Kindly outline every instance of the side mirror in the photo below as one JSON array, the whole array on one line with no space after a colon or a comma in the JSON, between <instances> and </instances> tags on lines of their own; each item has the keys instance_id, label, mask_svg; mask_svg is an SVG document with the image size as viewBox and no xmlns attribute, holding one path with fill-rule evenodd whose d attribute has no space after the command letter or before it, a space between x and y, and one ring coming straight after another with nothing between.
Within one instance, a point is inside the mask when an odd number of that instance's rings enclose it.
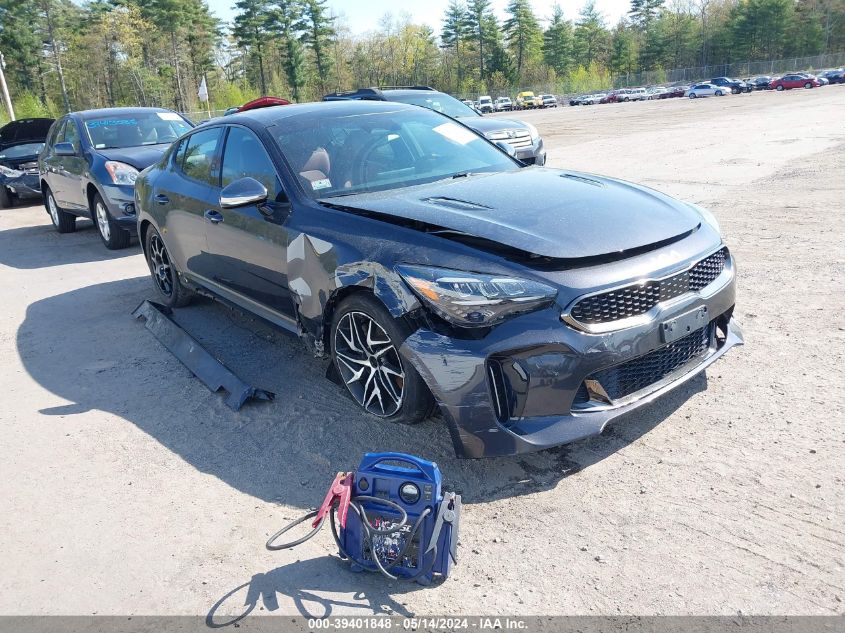
<instances>
[{"instance_id":1,"label":"side mirror","mask_svg":"<svg viewBox=\"0 0 845 633\"><path fill-rule=\"evenodd\" d=\"M234 208L254 204L259 204L267 201L268 193L266 187L255 179L250 177L244 177L231 183L220 192L219 204L221 208Z\"/></svg>"},{"instance_id":2,"label":"side mirror","mask_svg":"<svg viewBox=\"0 0 845 633\"><path fill-rule=\"evenodd\" d=\"M73 156L77 155L77 151L71 142L59 142L54 147L54 153L58 156Z\"/></svg>"},{"instance_id":3,"label":"side mirror","mask_svg":"<svg viewBox=\"0 0 845 633\"><path fill-rule=\"evenodd\" d=\"M516 150L513 146L506 142L501 140L494 143L503 151L513 158L516 158Z\"/></svg>"}]
</instances>

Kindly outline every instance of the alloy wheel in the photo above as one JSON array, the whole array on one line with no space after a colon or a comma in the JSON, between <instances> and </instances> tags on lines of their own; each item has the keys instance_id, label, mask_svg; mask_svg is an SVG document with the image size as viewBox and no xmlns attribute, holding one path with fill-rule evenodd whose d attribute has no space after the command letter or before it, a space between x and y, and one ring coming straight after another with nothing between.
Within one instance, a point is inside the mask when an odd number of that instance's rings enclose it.
<instances>
[{"instance_id":1,"label":"alloy wheel","mask_svg":"<svg viewBox=\"0 0 845 633\"><path fill-rule=\"evenodd\" d=\"M102 202L98 201L95 208L96 219L100 233L105 241L108 242L110 238L110 228L108 214L104 204Z\"/></svg>"},{"instance_id":2,"label":"alloy wheel","mask_svg":"<svg viewBox=\"0 0 845 633\"><path fill-rule=\"evenodd\" d=\"M154 280L158 288L163 295L170 297L173 292L173 270L170 262L169 255L161 239L158 235L153 235L150 240L149 249L149 261Z\"/></svg>"},{"instance_id":3,"label":"alloy wheel","mask_svg":"<svg viewBox=\"0 0 845 633\"><path fill-rule=\"evenodd\" d=\"M379 417L389 417L398 412L402 405L405 385L405 375L397 349L386 332L374 319L364 312L354 311L343 315L336 327L334 335L334 346L338 369L349 391L362 408L368 412Z\"/></svg>"},{"instance_id":4,"label":"alloy wheel","mask_svg":"<svg viewBox=\"0 0 845 633\"><path fill-rule=\"evenodd\" d=\"M48 209L53 223L57 227L59 226L59 222L58 209L54 198L51 192L47 198L48 205Z\"/></svg>"}]
</instances>

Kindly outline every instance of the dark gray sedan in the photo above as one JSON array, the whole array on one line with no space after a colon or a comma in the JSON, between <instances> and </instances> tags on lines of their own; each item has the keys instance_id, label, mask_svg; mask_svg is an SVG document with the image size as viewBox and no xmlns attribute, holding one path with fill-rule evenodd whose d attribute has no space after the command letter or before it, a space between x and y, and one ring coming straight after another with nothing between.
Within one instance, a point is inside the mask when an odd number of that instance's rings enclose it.
<instances>
[{"instance_id":1,"label":"dark gray sedan","mask_svg":"<svg viewBox=\"0 0 845 633\"><path fill-rule=\"evenodd\" d=\"M734 317L735 264L712 213L637 185L584 173L527 166L459 121L427 109L395 103L342 101L257 109L203 124L182 138L136 180L138 229L159 301L173 307L185 305L197 290L244 309L300 336L315 355L330 358L342 387L362 409L385 422L419 422L439 406L459 455L471 457L512 454L546 448L600 433L611 421L654 400L700 372L743 339Z\"/></svg>"}]
</instances>

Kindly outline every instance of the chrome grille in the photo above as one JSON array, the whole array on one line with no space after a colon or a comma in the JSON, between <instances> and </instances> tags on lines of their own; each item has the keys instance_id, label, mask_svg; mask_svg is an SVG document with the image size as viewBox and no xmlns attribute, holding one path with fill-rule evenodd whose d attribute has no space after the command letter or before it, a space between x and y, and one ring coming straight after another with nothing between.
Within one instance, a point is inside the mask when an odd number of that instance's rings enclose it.
<instances>
[{"instance_id":1,"label":"chrome grille","mask_svg":"<svg viewBox=\"0 0 845 633\"><path fill-rule=\"evenodd\" d=\"M597 380L612 401L616 401L653 385L697 358L701 358L706 355L710 346L712 326L708 325L672 343L640 357L610 368L592 374L586 380Z\"/></svg>"},{"instance_id":2,"label":"chrome grille","mask_svg":"<svg viewBox=\"0 0 845 633\"><path fill-rule=\"evenodd\" d=\"M659 303L675 298L689 292L699 291L714 281L724 269L728 249L724 248L697 263L691 268L675 275L659 280L650 281L640 284L634 284L603 293L586 297L577 302L570 311L572 318L581 323L587 325L608 323L644 314Z\"/></svg>"},{"instance_id":3,"label":"chrome grille","mask_svg":"<svg viewBox=\"0 0 845 633\"><path fill-rule=\"evenodd\" d=\"M501 130L488 133L487 138L493 141L504 141L516 149L521 149L526 147L530 147L533 145L529 131L522 129L510 129L508 130Z\"/></svg>"}]
</instances>

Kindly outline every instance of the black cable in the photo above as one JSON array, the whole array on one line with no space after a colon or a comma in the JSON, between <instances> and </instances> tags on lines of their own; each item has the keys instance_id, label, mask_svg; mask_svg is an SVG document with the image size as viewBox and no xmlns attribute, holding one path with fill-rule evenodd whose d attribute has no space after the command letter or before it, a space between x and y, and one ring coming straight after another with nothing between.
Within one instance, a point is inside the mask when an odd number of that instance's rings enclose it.
<instances>
[{"instance_id":1,"label":"black cable","mask_svg":"<svg viewBox=\"0 0 845 633\"><path fill-rule=\"evenodd\" d=\"M413 581L430 572L437 558L437 548L435 543L430 563L424 565L412 576L398 576L391 574L389 570L400 564L422 526L425 518L433 511L430 507L426 507L417 519L405 539L404 545L392 562L385 566L382 562L375 550L374 538L384 537L398 532L407 525L408 515L404 508L395 502L377 497L362 495L350 501L348 507L353 509L360 519L363 535L370 542L370 549L376 569L362 568L367 571L374 572L378 571L391 580ZM267 549L273 551L294 547L314 537L322 528L325 522L325 514L314 529L301 538L282 544L273 544L276 539L298 525L316 517L320 511L314 510L287 525L270 537L266 543ZM358 502L359 500L381 505L397 510L401 519L388 528L381 529L373 526L363 506ZM344 548L337 529L335 517L339 504L336 500L328 510L332 534L343 560L355 560ZM420 542L419 547L425 547L424 543Z\"/></svg>"},{"instance_id":2,"label":"black cable","mask_svg":"<svg viewBox=\"0 0 845 633\"><path fill-rule=\"evenodd\" d=\"M314 510L284 527L268 539L266 546L267 549L273 551L290 548L300 544L310 539L320 531L325 521L325 516L311 532L300 538L291 542L279 545L272 544L276 539L294 527L318 515L318 510Z\"/></svg>"}]
</instances>

